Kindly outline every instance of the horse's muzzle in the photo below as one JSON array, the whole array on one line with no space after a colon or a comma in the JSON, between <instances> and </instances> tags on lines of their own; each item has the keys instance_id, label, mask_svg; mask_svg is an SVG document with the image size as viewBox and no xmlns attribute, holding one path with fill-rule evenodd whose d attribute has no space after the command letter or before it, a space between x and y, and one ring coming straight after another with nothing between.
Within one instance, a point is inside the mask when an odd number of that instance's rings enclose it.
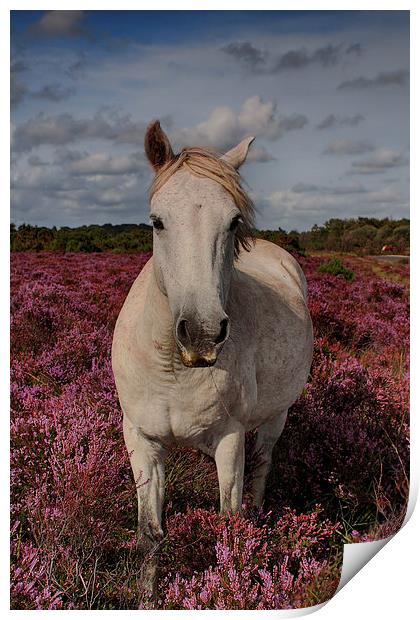
<instances>
[{"instance_id":1,"label":"horse's muzzle","mask_svg":"<svg viewBox=\"0 0 420 620\"><path fill-rule=\"evenodd\" d=\"M206 367L214 365L221 350L229 335L229 320L226 314L224 313L212 321L203 322L198 320L196 316L191 318L183 315L177 320L174 332L176 342L178 346L183 364L188 367Z\"/></svg>"},{"instance_id":2,"label":"horse's muzzle","mask_svg":"<svg viewBox=\"0 0 420 620\"><path fill-rule=\"evenodd\" d=\"M180 349L180 354L182 362L185 366L190 368L207 367L211 367L216 363L217 359L218 353L216 349L212 351L207 351L204 353L199 353L192 351L188 351L184 349Z\"/></svg>"}]
</instances>

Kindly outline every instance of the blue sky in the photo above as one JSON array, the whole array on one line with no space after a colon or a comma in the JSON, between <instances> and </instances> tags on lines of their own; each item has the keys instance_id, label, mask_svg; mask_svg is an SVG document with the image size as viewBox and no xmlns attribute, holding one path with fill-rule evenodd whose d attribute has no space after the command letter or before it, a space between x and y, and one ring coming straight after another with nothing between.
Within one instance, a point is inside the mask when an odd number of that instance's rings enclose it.
<instances>
[{"instance_id":1,"label":"blue sky","mask_svg":"<svg viewBox=\"0 0 420 620\"><path fill-rule=\"evenodd\" d=\"M242 172L258 210L257 225L263 227L305 230L332 217L407 217L409 213L409 12L373 11L13 11L11 21L12 61L12 221L46 225L70 225L148 221L147 191L152 175L143 153L143 130L152 119L159 118L175 149L194 144L226 150L247 135L257 136Z\"/></svg>"}]
</instances>

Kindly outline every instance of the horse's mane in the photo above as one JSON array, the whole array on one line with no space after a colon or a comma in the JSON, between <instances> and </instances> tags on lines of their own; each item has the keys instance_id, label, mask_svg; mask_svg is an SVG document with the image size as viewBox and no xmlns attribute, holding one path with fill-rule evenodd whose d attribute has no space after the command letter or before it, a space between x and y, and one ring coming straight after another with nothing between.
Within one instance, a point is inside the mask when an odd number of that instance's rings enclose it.
<instances>
[{"instance_id":1,"label":"horse's mane","mask_svg":"<svg viewBox=\"0 0 420 620\"><path fill-rule=\"evenodd\" d=\"M157 173L150 190L150 199L166 183L173 174L183 167L187 168L194 175L211 179L223 186L229 192L241 214L242 221L236 229L235 244L235 257L238 257L241 247L247 251L251 249L254 242L254 220L255 212L253 202L243 189L241 183L241 177L234 167L224 160L215 152L208 149L197 147L189 147L183 149L161 168Z\"/></svg>"}]
</instances>

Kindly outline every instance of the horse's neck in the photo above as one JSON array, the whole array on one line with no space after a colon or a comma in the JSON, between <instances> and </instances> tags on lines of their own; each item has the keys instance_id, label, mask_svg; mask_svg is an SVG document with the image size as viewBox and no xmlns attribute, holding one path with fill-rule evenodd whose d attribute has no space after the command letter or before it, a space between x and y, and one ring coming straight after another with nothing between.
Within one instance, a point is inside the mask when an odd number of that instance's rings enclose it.
<instances>
[{"instance_id":1,"label":"horse's neck","mask_svg":"<svg viewBox=\"0 0 420 620\"><path fill-rule=\"evenodd\" d=\"M145 334L157 356L164 363L170 365L177 361L175 358L179 357L173 333L173 321L167 297L161 292L157 284L153 269L152 269L148 285L146 300L143 319L143 323L145 330Z\"/></svg>"}]
</instances>

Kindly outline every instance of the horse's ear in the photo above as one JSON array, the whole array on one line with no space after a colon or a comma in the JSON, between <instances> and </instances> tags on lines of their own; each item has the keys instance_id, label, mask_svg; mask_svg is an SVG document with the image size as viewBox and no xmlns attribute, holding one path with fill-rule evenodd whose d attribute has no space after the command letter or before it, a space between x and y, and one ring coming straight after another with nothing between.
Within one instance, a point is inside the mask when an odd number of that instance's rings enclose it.
<instances>
[{"instance_id":1,"label":"horse's ear","mask_svg":"<svg viewBox=\"0 0 420 620\"><path fill-rule=\"evenodd\" d=\"M237 169L243 164L247 156L250 145L254 141L255 137L251 136L241 141L239 144L230 150L221 157L221 159L227 162Z\"/></svg>"},{"instance_id":2,"label":"horse's ear","mask_svg":"<svg viewBox=\"0 0 420 620\"><path fill-rule=\"evenodd\" d=\"M148 127L145 134L145 138L144 142L146 155L149 161L156 172L158 172L161 167L174 158L174 154L168 138L162 129L159 121L153 121Z\"/></svg>"}]
</instances>

